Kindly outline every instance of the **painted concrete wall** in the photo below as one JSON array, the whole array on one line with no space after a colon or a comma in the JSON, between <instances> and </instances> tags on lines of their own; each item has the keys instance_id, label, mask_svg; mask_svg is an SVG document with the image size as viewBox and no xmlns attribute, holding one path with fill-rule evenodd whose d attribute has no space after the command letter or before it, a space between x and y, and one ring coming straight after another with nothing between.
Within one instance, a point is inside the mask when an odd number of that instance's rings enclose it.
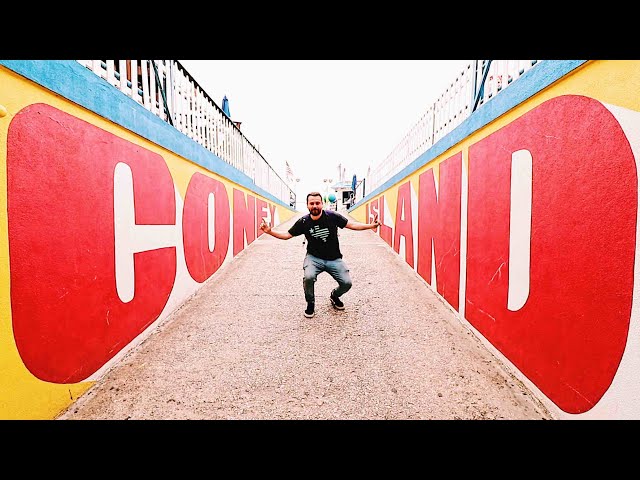
<instances>
[{"instance_id":1,"label":"painted concrete wall","mask_svg":"<svg viewBox=\"0 0 640 480\"><path fill-rule=\"evenodd\" d=\"M383 224L377 233L395 250L477 336L535 392L557 419L640 419L640 331L638 277L638 160L640 153L640 100L636 92L640 81L640 61L544 61L479 110L427 152L349 212L357 219L366 222L378 213Z\"/></svg>"},{"instance_id":2,"label":"painted concrete wall","mask_svg":"<svg viewBox=\"0 0 640 480\"><path fill-rule=\"evenodd\" d=\"M294 215L290 207L258 187L247 177L134 102L74 61L0 61L0 419L51 419L72 403L134 346L140 343L153 329L218 271L261 235L260 224L263 217L277 225Z\"/></svg>"}]
</instances>

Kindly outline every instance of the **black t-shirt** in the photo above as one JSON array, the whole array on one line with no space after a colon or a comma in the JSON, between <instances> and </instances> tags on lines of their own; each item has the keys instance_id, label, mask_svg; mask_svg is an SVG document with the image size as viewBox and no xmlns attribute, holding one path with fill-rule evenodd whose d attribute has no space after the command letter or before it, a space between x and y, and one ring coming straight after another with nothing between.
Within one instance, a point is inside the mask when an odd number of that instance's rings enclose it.
<instances>
[{"instance_id":1,"label":"black t-shirt","mask_svg":"<svg viewBox=\"0 0 640 480\"><path fill-rule=\"evenodd\" d=\"M309 214L299 218L288 231L291 235L296 236L304 234L307 240L307 252L311 255L326 260L334 260L342 257L339 247L337 231L337 227L344 228L348 222L347 218L336 212L323 210L319 220L313 220Z\"/></svg>"}]
</instances>

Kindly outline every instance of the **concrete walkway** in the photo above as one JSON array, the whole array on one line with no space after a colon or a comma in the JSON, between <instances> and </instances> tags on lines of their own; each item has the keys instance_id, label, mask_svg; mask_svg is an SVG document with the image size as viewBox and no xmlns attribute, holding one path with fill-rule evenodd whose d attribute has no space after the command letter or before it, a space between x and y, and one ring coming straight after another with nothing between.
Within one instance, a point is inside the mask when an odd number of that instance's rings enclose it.
<instances>
[{"instance_id":1,"label":"concrete walkway","mask_svg":"<svg viewBox=\"0 0 640 480\"><path fill-rule=\"evenodd\" d=\"M310 320L303 316L305 304L302 286L303 236L283 241L264 234L230 263L214 274L205 285L141 344L130 353L58 419L549 419L549 413L516 378L463 326L414 271L400 259L374 231L354 231L340 230L341 250L352 274L353 288L342 297L347 309L337 312L327 298L335 282L326 272L320 275L316 284L316 316ZM289 229L295 218L275 228L279 231Z\"/></svg>"}]
</instances>

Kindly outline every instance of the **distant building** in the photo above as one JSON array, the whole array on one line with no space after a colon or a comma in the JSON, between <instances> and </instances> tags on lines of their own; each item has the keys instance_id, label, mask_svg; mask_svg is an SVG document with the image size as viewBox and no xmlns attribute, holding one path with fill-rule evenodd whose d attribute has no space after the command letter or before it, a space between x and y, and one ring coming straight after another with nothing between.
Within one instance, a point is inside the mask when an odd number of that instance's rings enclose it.
<instances>
[{"instance_id":1,"label":"distant building","mask_svg":"<svg viewBox=\"0 0 640 480\"><path fill-rule=\"evenodd\" d=\"M346 211L354 202L354 193L351 182L338 182L330 187L336 192L336 203L335 201L336 210L341 211L339 210Z\"/></svg>"}]
</instances>

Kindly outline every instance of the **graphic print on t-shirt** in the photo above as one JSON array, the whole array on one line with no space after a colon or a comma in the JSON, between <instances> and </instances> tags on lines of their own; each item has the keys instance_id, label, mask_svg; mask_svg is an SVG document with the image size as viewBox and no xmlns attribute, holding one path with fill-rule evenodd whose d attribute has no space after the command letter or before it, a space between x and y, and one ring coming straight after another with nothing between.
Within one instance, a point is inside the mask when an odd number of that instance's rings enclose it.
<instances>
[{"instance_id":1,"label":"graphic print on t-shirt","mask_svg":"<svg viewBox=\"0 0 640 480\"><path fill-rule=\"evenodd\" d=\"M309 230L309 232L313 237L321 239L322 241L326 243L326 239L329 235L329 229L325 227L326 228L321 228L317 225L315 226Z\"/></svg>"}]
</instances>

